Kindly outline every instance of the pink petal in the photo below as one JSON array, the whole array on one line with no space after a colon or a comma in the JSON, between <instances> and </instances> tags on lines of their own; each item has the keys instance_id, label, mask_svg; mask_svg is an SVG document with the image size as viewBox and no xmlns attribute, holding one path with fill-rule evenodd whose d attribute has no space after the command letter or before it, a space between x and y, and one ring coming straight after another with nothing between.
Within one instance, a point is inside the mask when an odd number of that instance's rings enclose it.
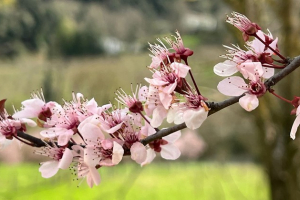
<instances>
[{"instance_id":1,"label":"pink petal","mask_svg":"<svg viewBox=\"0 0 300 200\"><path fill-rule=\"evenodd\" d=\"M37 125L36 122L30 119L24 118L23 117L20 121L22 122L20 123L25 123L31 127L35 127Z\"/></svg>"},{"instance_id":2,"label":"pink petal","mask_svg":"<svg viewBox=\"0 0 300 200\"><path fill-rule=\"evenodd\" d=\"M173 133L162 138L165 140L169 143L173 143L179 139L181 135L181 131L177 131Z\"/></svg>"},{"instance_id":3,"label":"pink petal","mask_svg":"<svg viewBox=\"0 0 300 200\"><path fill-rule=\"evenodd\" d=\"M165 109L169 109L170 106L173 99L172 95L169 93L165 93L161 92L159 93L159 97L161 101L161 102L163 105Z\"/></svg>"},{"instance_id":4,"label":"pink petal","mask_svg":"<svg viewBox=\"0 0 300 200\"><path fill-rule=\"evenodd\" d=\"M41 136L45 137L46 138L53 138L59 136L59 134L64 132L67 130L64 128L49 128L51 129L44 130L40 132Z\"/></svg>"},{"instance_id":5,"label":"pink petal","mask_svg":"<svg viewBox=\"0 0 300 200\"><path fill-rule=\"evenodd\" d=\"M70 140L74 133L73 130L66 130L65 132L61 132L58 137L58 145L63 146L67 144L68 144L69 140Z\"/></svg>"},{"instance_id":6,"label":"pink petal","mask_svg":"<svg viewBox=\"0 0 300 200\"><path fill-rule=\"evenodd\" d=\"M42 108L45 104L45 102L40 99L30 99L22 102L22 104L24 107L24 109L20 111L15 113L13 116L13 118L33 118L38 117L38 115L42 110Z\"/></svg>"},{"instance_id":7,"label":"pink petal","mask_svg":"<svg viewBox=\"0 0 300 200\"><path fill-rule=\"evenodd\" d=\"M214 66L214 73L220 76L230 76L234 74L238 71L237 66L236 68L237 64L235 62L228 60L224 61L223 63L219 63Z\"/></svg>"},{"instance_id":8,"label":"pink petal","mask_svg":"<svg viewBox=\"0 0 300 200\"><path fill-rule=\"evenodd\" d=\"M167 85L168 83L168 82L157 79L154 79L144 78L146 81L152 85L159 86Z\"/></svg>"},{"instance_id":9,"label":"pink petal","mask_svg":"<svg viewBox=\"0 0 300 200\"><path fill-rule=\"evenodd\" d=\"M44 178L49 178L53 176L57 173L59 168L58 167L59 164L58 161L49 161L41 163L41 165L39 169L39 173L40 171L42 176Z\"/></svg>"},{"instance_id":10,"label":"pink petal","mask_svg":"<svg viewBox=\"0 0 300 200\"><path fill-rule=\"evenodd\" d=\"M89 146L84 149L84 161L87 165L91 167L95 167L98 163L99 164L100 159L95 153L94 146L91 147Z\"/></svg>"},{"instance_id":11,"label":"pink petal","mask_svg":"<svg viewBox=\"0 0 300 200\"><path fill-rule=\"evenodd\" d=\"M194 109L190 109L185 111L183 115L183 118L187 126L187 128L194 130L200 127L202 124L206 119L208 115L208 113L204 108L200 108L196 110Z\"/></svg>"},{"instance_id":12,"label":"pink petal","mask_svg":"<svg viewBox=\"0 0 300 200\"><path fill-rule=\"evenodd\" d=\"M146 159L142 164L141 162L141 166L147 165L147 164L151 163L156 156L156 154L154 150L150 148L148 149L147 150L147 155Z\"/></svg>"},{"instance_id":13,"label":"pink petal","mask_svg":"<svg viewBox=\"0 0 300 200\"><path fill-rule=\"evenodd\" d=\"M130 150L131 154L131 158L138 163L141 164L145 161L147 157L147 153L146 148L143 144L139 142L136 142L131 146Z\"/></svg>"},{"instance_id":14,"label":"pink petal","mask_svg":"<svg viewBox=\"0 0 300 200\"><path fill-rule=\"evenodd\" d=\"M174 160L178 158L181 154L180 150L177 147L172 144L165 144L167 145L162 145L160 146L162 150L161 151L161 157L168 160Z\"/></svg>"},{"instance_id":15,"label":"pink petal","mask_svg":"<svg viewBox=\"0 0 300 200\"><path fill-rule=\"evenodd\" d=\"M138 93L138 97L139 101L146 101L147 100L148 88L147 86L144 86L140 88Z\"/></svg>"},{"instance_id":16,"label":"pink petal","mask_svg":"<svg viewBox=\"0 0 300 200\"><path fill-rule=\"evenodd\" d=\"M161 88L159 89L161 89L163 93L172 94L170 93L174 92L175 89L177 85L177 78L176 81L172 84L168 84L168 85Z\"/></svg>"},{"instance_id":17,"label":"pink petal","mask_svg":"<svg viewBox=\"0 0 300 200\"><path fill-rule=\"evenodd\" d=\"M89 100L85 106L85 108L86 108L88 112L95 114L96 114L98 109L98 105L94 98L93 97L90 101Z\"/></svg>"},{"instance_id":18,"label":"pink petal","mask_svg":"<svg viewBox=\"0 0 300 200\"><path fill-rule=\"evenodd\" d=\"M117 164L121 161L124 153L124 150L122 146L116 142L114 140L113 144L114 144L113 148L112 163L116 165Z\"/></svg>"},{"instance_id":19,"label":"pink petal","mask_svg":"<svg viewBox=\"0 0 300 200\"><path fill-rule=\"evenodd\" d=\"M258 78L262 76L264 72L262 66L260 62L245 62L238 66L239 71L241 72L245 79L249 79L255 81L257 81Z\"/></svg>"},{"instance_id":20,"label":"pink petal","mask_svg":"<svg viewBox=\"0 0 300 200\"><path fill-rule=\"evenodd\" d=\"M225 95L230 96L239 96L241 95L248 90L248 86L245 82L243 78L235 76L224 79L220 82L219 83L217 87L220 92Z\"/></svg>"},{"instance_id":21,"label":"pink petal","mask_svg":"<svg viewBox=\"0 0 300 200\"><path fill-rule=\"evenodd\" d=\"M262 77L267 79L273 76L275 72L275 70L276 69L272 68L263 67L264 72L262 76Z\"/></svg>"},{"instance_id":22,"label":"pink petal","mask_svg":"<svg viewBox=\"0 0 300 200\"><path fill-rule=\"evenodd\" d=\"M175 73L180 77L185 78L189 72L190 69L192 69L188 66L182 63L174 62L169 66L175 71Z\"/></svg>"},{"instance_id":23,"label":"pink petal","mask_svg":"<svg viewBox=\"0 0 300 200\"><path fill-rule=\"evenodd\" d=\"M300 115L298 115L295 120L292 126L292 128L290 133L290 137L293 139L295 139L297 130L300 124Z\"/></svg>"},{"instance_id":24,"label":"pink petal","mask_svg":"<svg viewBox=\"0 0 300 200\"><path fill-rule=\"evenodd\" d=\"M120 129L124 123L125 122L123 122L119 124L107 130L108 129L104 130L108 133L113 133Z\"/></svg>"},{"instance_id":25,"label":"pink petal","mask_svg":"<svg viewBox=\"0 0 300 200\"><path fill-rule=\"evenodd\" d=\"M101 180L100 177L100 176L96 168L94 167L89 167L89 172L87 176L87 184L88 184L91 189L95 183L96 186L97 185L99 185Z\"/></svg>"},{"instance_id":26,"label":"pink petal","mask_svg":"<svg viewBox=\"0 0 300 200\"><path fill-rule=\"evenodd\" d=\"M72 162L73 158L73 154L72 150L71 150L67 148L66 148L62 157L60 161L59 160L58 168L63 169L67 169L70 165Z\"/></svg>"},{"instance_id":27,"label":"pink petal","mask_svg":"<svg viewBox=\"0 0 300 200\"><path fill-rule=\"evenodd\" d=\"M83 137L85 139L89 141L90 140L97 140L97 138L102 139L100 140L105 139L105 137L100 128L100 127L97 126L91 123L87 124L83 125L84 126L79 126L78 129L81 134Z\"/></svg>"},{"instance_id":28,"label":"pink petal","mask_svg":"<svg viewBox=\"0 0 300 200\"><path fill-rule=\"evenodd\" d=\"M239 99L239 103L241 106L242 107L247 111L251 111L258 107L259 103L259 101L256 95L248 94L246 94L246 95L242 97Z\"/></svg>"},{"instance_id":29,"label":"pink petal","mask_svg":"<svg viewBox=\"0 0 300 200\"><path fill-rule=\"evenodd\" d=\"M151 126L155 128L160 126L165 118L166 118L167 114L167 110L162 106L158 106L154 109L152 118L151 122Z\"/></svg>"}]
</instances>

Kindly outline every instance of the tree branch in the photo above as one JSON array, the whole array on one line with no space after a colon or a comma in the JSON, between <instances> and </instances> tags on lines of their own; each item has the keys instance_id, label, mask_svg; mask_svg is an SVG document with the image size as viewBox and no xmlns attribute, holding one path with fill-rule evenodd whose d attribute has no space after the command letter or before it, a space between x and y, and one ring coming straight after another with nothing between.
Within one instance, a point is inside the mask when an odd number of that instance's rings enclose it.
<instances>
[{"instance_id":1,"label":"tree branch","mask_svg":"<svg viewBox=\"0 0 300 200\"><path fill-rule=\"evenodd\" d=\"M269 89L300 66L300 56L299 56L289 60L290 64L280 71L273 76L268 79L265 83L266 88ZM142 144L146 145L155 140L163 137L182 129L186 128L186 124L182 122L182 124L177 125L164 129L157 131L155 134L151 135L144 139L140 141ZM228 99L221 102L206 102L208 107L210 108L208 115L209 116L217 112L238 102L241 97L245 95L244 94L239 96ZM18 137L22 138L33 143L35 147L41 147L45 146L45 142L39 138L37 138L24 132L18 131L17 133Z\"/></svg>"}]
</instances>

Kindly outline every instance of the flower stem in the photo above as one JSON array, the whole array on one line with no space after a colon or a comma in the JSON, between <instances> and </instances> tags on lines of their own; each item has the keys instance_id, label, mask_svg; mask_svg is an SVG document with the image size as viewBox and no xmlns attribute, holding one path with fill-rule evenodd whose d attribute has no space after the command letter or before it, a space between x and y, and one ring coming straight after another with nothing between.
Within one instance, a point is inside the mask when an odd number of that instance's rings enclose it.
<instances>
[{"instance_id":1,"label":"flower stem","mask_svg":"<svg viewBox=\"0 0 300 200\"><path fill-rule=\"evenodd\" d=\"M273 66L265 65L261 65L264 67L278 69L282 69L286 67L285 65L281 66L280 65L270 64Z\"/></svg>"},{"instance_id":2,"label":"flower stem","mask_svg":"<svg viewBox=\"0 0 300 200\"><path fill-rule=\"evenodd\" d=\"M264 44L265 44L265 46L269 48L271 50L277 55L278 55L285 63L287 59L283 56L276 50L269 46L269 44L266 44L265 41L263 41L257 34L253 35Z\"/></svg>"},{"instance_id":3,"label":"flower stem","mask_svg":"<svg viewBox=\"0 0 300 200\"><path fill-rule=\"evenodd\" d=\"M196 89L198 95L202 95L201 94L199 90L195 80L192 74L191 70L189 70L189 73L193 83ZM188 61L186 60L184 60L187 66L189 66L188 63Z\"/></svg>"},{"instance_id":4,"label":"flower stem","mask_svg":"<svg viewBox=\"0 0 300 200\"><path fill-rule=\"evenodd\" d=\"M284 97L281 96L275 93L274 90L270 89L272 90L269 90L269 92L278 98L288 103L292 104L292 101L289 100L284 98Z\"/></svg>"}]
</instances>

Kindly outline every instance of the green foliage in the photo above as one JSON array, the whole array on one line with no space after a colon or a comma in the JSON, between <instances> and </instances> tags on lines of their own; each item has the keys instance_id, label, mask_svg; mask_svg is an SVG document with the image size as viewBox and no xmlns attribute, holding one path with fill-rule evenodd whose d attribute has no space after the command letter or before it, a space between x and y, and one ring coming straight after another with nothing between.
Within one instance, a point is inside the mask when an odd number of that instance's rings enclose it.
<instances>
[{"instance_id":1,"label":"green foliage","mask_svg":"<svg viewBox=\"0 0 300 200\"><path fill-rule=\"evenodd\" d=\"M77 189L80 180L71 181L75 176L71 174L69 170L60 170L58 174L49 179L43 179L38 171L38 165L26 164L16 166L0 165L0 174L1 178L0 187L0 200L55 199L70 199L74 200L87 199L103 199L112 200L116 199L171 200L180 200L184 199L195 200L213 200L220 199L229 200L244 199L267 200L269 191L268 190L267 183L261 169L257 166L250 164L229 164L221 165L217 163L193 163L189 162L185 163L167 162L169 163L154 163L142 168L136 164L122 164L115 167L103 168L99 169L102 181L99 186L92 189L88 188L85 179Z\"/></svg>"}]
</instances>

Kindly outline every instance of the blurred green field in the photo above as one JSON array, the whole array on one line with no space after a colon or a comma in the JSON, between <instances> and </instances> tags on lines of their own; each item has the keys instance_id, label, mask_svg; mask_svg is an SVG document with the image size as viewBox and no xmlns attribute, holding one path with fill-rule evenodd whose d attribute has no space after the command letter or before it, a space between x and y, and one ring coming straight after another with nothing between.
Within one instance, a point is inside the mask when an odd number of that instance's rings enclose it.
<instances>
[{"instance_id":1,"label":"blurred green field","mask_svg":"<svg viewBox=\"0 0 300 200\"><path fill-rule=\"evenodd\" d=\"M129 200L133 199L154 200L184 200L182 199L194 200L267 200L269 193L267 183L262 170L259 166L252 164L241 164L237 163L223 164L218 163L176 162L165 162L163 163L155 163L142 168L135 164L124 164L111 168L101 168L100 171L102 181L100 185L90 189L84 180L78 188L79 181L71 181L74 177L68 170L60 171L55 177L48 179L43 179L40 175L37 164L25 164L12 166L8 165L0 165L0 200L55 199L64 199L73 200L92 199L121 200L125 199Z\"/></svg>"}]
</instances>

